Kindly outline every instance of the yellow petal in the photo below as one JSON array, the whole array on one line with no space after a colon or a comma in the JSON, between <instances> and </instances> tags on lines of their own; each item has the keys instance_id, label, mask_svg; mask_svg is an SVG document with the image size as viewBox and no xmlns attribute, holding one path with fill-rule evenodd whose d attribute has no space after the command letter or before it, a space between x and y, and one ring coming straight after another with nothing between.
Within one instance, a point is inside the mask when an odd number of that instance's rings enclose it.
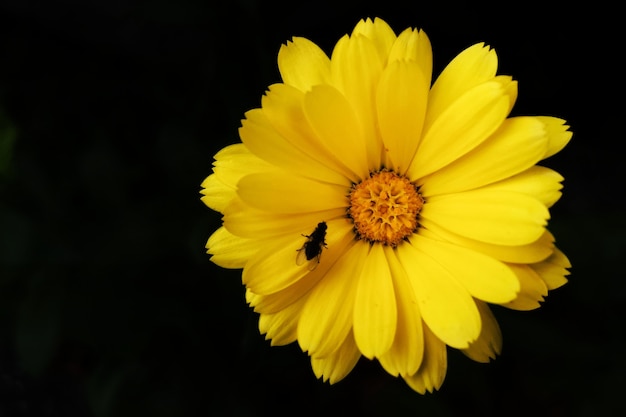
<instances>
[{"instance_id":1,"label":"yellow petal","mask_svg":"<svg viewBox=\"0 0 626 417\"><path fill-rule=\"evenodd\" d=\"M471 89L450 104L439 115L429 126L425 125L423 137L408 173L409 177L416 180L441 168L464 155L488 138L501 124L507 116L509 105L509 98L506 90L499 82L491 81L479 85Z\"/></svg>"},{"instance_id":2,"label":"yellow petal","mask_svg":"<svg viewBox=\"0 0 626 417\"><path fill-rule=\"evenodd\" d=\"M305 38L299 37L293 37L291 42L281 45L278 55L278 66L282 79L285 84L291 85L303 91L309 90L312 86L327 83L330 77L330 61L327 55L316 44Z\"/></svg>"},{"instance_id":3,"label":"yellow petal","mask_svg":"<svg viewBox=\"0 0 626 417\"><path fill-rule=\"evenodd\" d=\"M254 293L263 295L275 293L293 284L309 273L308 269L299 265L295 262L297 251L302 245L301 239L296 235L288 235L285 237L276 237L261 247L249 261L246 265L243 271L242 278L243 283Z\"/></svg>"},{"instance_id":4,"label":"yellow petal","mask_svg":"<svg viewBox=\"0 0 626 417\"><path fill-rule=\"evenodd\" d=\"M492 303L501 303L513 300L516 296L520 288L519 280L507 265L491 257L464 247L414 234L411 238L411 243L433 259L452 275L457 281L463 285L472 296L481 300Z\"/></svg>"},{"instance_id":5,"label":"yellow petal","mask_svg":"<svg viewBox=\"0 0 626 417\"><path fill-rule=\"evenodd\" d=\"M560 287L568 281L566 277L571 273L567 270L572 267L570 262L564 253L555 247L552 255L548 258L541 262L530 265L530 266L541 278L546 284L549 291Z\"/></svg>"},{"instance_id":6,"label":"yellow petal","mask_svg":"<svg viewBox=\"0 0 626 417\"><path fill-rule=\"evenodd\" d=\"M423 319L436 336L450 346L458 348L467 348L470 342L475 341L480 333L480 317L474 301L468 291L436 260L421 250L421 245L410 243L406 243L398 246L397 250L398 258L409 276Z\"/></svg>"},{"instance_id":7,"label":"yellow petal","mask_svg":"<svg viewBox=\"0 0 626 417\"><path fill-rule=\"evenodd\" d=\"M332 210L338 207L347 207L346 187L322 183L301 177L291 176L278 171L259 174L252 174L242 178L238 184L238 194L245 203L255 208L276 213L299 213Z\"/></svg>"},{"instance_id":8,"label":"yellow petal","mask_svg":"<svg viewBox=\"0 0 626 417\"><path fill-rule=\"evenodd\" d=\"M236 196L236 189L229 186L219 179L219 178L216 174L212 174L203 181L201 185L202 189L200 192L203 196L200 198L209 208L222 213L228 205Z\"/></svg>"},{"instance_id":9,"label":"yellow petal","mask_svg":"<svg viewBox=\"0 0 626 417\"><path fill-rule=\"evenodd\" d=\"M327 248L323 250L322 255L316 268L303 277L282 290L269 294L260 295L256 294L248 300L249 304L254 307L254 311L260 313L274 313L283 309L300 299L305 295L325 276L327 272L335 263L338 259L344 255L354 242L354 237L351 223L343 219L328 222L328 226L326 238ZM296 255L294 252L291 258L294 263Z\"/></svg>"},{"instance_id":10,"label":"yellow petal","mask_svg":"<svg viewBox=\"0 0 626 417\"><path fill-rule=\"evenodd\" d=\"M382 245L373 245L367 256L358 281L354 309L354 337L359 349L364 356L370 359L380 356L390 348L393 342L396 330L397 314L396 299L391 272Z\"/></svg>"},{"instance_id":11,"label":"yellow petal","mask_svg":"<svg viewBox=\"0 0 626 417\"><path fill-rule=\"evenodd\" d=\"M221 212L235 196L237 182L244 176L250 173L258 171L266 171L271 168L271 165L254 155L242 144L233 144L222 149L214 156L215 160L213 164L213 174L209 176L202 182L201 187L203 188L200 192L204 196L200 198L208 207Z\"/></svg>"},{"instance_id":12,"label":"yellow petal","mask_svg":"<svg viewBox=\"0 0 626 417\"><path fill-rule=\"evenodd\" d=\"M445 344L434 335L427 325L424 325L424 358L418 371L414 374L402 376L406 383L414 390L422 394L436 390L440 388L445 378L447 369L447 349Z\"/></svg>"},{"instance_id":13,"label":"yellow petal","mask_svg":"<svg viewBox=\"0 0 626 417\"><path fill-rule=\"evenodd\" d=\"M255 312L262 314L272 315L278 313L287 309L295 303L304 299L310 290L316 285L320 278L318 270L322 270L322 266L309 273L290 285L279 291L273 293L260 295L250 292L248 287L249 294L247 298L248 303L253 307Z\"/></svg>"},{"instance_id":14,"label":"yellow petal","mask_svg":"<svg viewBox=\"0 0 626 417\"><path fill-rule=\"evenodd\" d=\"M385 61L396 38L395 34L391 27L382 19L376 17L373 21L369 18L360 20L355 27L351 35L353 37L361 35L371 40L376 48L378 52L381 62Z\"/></svg>"},{"instance_id":15,"label":"yellow petal","mask_svg":"<svg viewBox=\"0 0 626 417\"><path fill-rule=\"evenodd\" d=\"M248 260L258 251L261 245L260 241L256 239L247 239L236 236L227 231L224 227L220 227L209 238L206 245L207 251L211 256L210 260L216 264L224 268L243 268Z\"/></svg>"},{"instance_id":16,"label":"yellow petal","mask_svg":"<svg viewBox=\"0 0 626 417\"><path fill-rule=\"evenodd\" d=\"M265 334L265 339L270 341L271 346L281 346L289 344L297 340L297 325L300 311L307 298L302 298L294 303L282 310L272 314L261 314L259 318L259 330L261 334Z\"/></svg>"},{"instance_id":17,"label":"yellow petal","mask_svg":"<svg viewBox=\"0 0 626 417\"><path fill-rule=\"evenodd\" d=\"M508 303L501 304L502 306L516 310L531 310L540 307L540 302L544 302L544 297L547 295L548 291L546 284L536 272L530 267L526 265L510 264L511 269L515 272L520 282L520 291L518 297L514 300Z\"/></svg>"},{"instance_id":18,"label":"yellow petal","mask_svg":"<svg viewBox=\"0 0 626 417\"><path fill-rule=\"evenodd\" d=\"M467 238L451 232L432 222L426 219L420 219L420 223L423 227L419 231L420 235L453 243L482 253L504 262L515 263L533 263L542 261L552 254L554 247L554 237L546 230L542 236L537 240L529 244L516 246L507 246L491 244Z\"/></svg>"},{"instance_id":19,"label":"yellow petal","mask_svg":"<svg viewBox=\"0 0 626 417\"><path fill-rule=\"evenodd\" d=\"M456 56L444 69L437 78L431 90L428 106L427 125L433 122L459 97L474 87L494 78L497 70L498 61L495 51L483 43L478 43L466 49Z\"/></svg>"},{"instance_id":20,"label":"yellow petal","mask_svg":"<svg viewBox=\"0 0 626 417\"><path fill-rule=\"evenodd\" d=\"M331 56L331 73L333 84L350 105L351 109L349 117L351 118L353 113L359 127L355 132L359 134L358 143L353 143L364 151L365 163L368 171L380 168L382 143L377 133L376 108L374 100L376 87L384 66L384 61L379 55L373 40L361 35L349 37L344 37L336 45ZM343 105L336 109L341 112L334 117L342 117L346 112ZM341 136L336 136L334 140L342 140ZM335 106L334 101L327 104ZM329 110L333 111L332 106ZM346 128L350 127L349 123Z\"/></svg>"},{"instance_id":21,"label":"yellow petal","mask_svg":"<svg viewBox=\"0 0 626 417\"><path fill-rule=\"evenodd\" d=\"M424 335L422 327L422 318L414 292L406 272L398 260L394 249L390 247L384 247L385 252L393 278L394 287L398 312L395 337L391 348L379 357L379 361L384 369L392 375L411 375L416 373L422 361L424 349Z\"/></svg>"},{"instance_id":22,"label":"yellow petal","mask_svg":"<svg viewBox=\"0 0 626 417\"><path fill-rule=\"evenodd\" d=\"M350 178L351 172L340 159L320 141L307 120L304 111L304 93L291 86L283 84L273 84L262 98L262 110L275 130L279 134L292 145L322 164L346 178Z\"/></svg>"},{"instance_id":23,"label":"yellow petal","mask_svg":"<svg viewBox=\"0 0 626 417\"><path fill-rule=\"evenodd\" d=\"M364 144L362 128L352 107L345 97L333 87L326 85L315 86L304 98L304 109L306 117L320 141L329 150L339 158L350 169L352 174L350 178L355 182L369 174L369 170L367 158L367 150L368 146Z\"/></svg>"},{"instance_id":24,"label":"yellow petal","mask_svg":"<svg viewBox=\"0 0 626 417\"><path fill-rule=\"evenodd\" d=\"M419 144L421 135L427 99L429 84L420 69L420 65L416 62L396 61L388 66L383 73L377 90L376 99L378 114L379 129L385 146L386 158L390 161L384 164L400 173L406 172Z\"/></svg>"},{"instance_id":25,"label":"yellow petal","mask_svg":"<svg viewBox=\"0 0 626 417\"><path fill-rule=\"evenodd\" d=\"M488 187L466 192L434 197L428 199L421 212L421 216L436 223L441 227L468 238L493 244L517 246L524 245L534 242L544 233L549 213L546 207L539 201L529 196L515 192L494 189Z\"/></svg>"},{"instance_id":26,"label":"yellow petal","mask_svg":"<svg viewBox=\"0 0 626 417\"><path fill-rule=\"evenodd\" d=\"M348 375L356 365L361 356L353 337L352 332L349 333L336 351L324 357L311 357L311 361L312 369L317 378L321 378L325 382L332 384L338 382Z\"/></svg>"},{"instance_id":27,"label":"yellow petal","mask_svg":"<svg viewBox=\"0 0 626 417\"><path fill-rule=\"evenodd\" d=\"M420 66L420 70L429 86L432 79L432 49L430 41L428 37L424 31L408 28L398 36L389 53L388 64L389 65L396 61L414 61Z\"/></svg>"},{"instance_id":28,"label":"yellow petal","mask_svg":"<svg viewBox=\"0 0 626 417\"><path fill-rule=\"evenodd\" d=\"M298 340L302 350L308 351L311 356L323 358L338 350L344 342L353 325L353 316L356 287L354 282L360 274L369 247L367 243L358 241L338 260L311 291L304 307L298 327Z\"/></svg>"},{"instance_id":29,"label":"yellow petal","mask_svg":"<svg viewBox=\"0 0 626 417\"><path fill-rule=\"evenodd\" d=\"M547 147L548 137L544 124L539 119L532 117L516 117L506 119L499 128L489 139L467 154L425 178L420 180L421 186L420 190L424 196L457 192L474 189L515 175L531 167L544 157Z\"/></svg>"},{"instance_id":30,"label":"yellow petal","mask_svg":"<svg viewBox=\"0 0 626 417\"><path fill-rule=\"evenodd\" d=\"M562 194L560 190L563 188L562 182L564 178L558 173L548 168L540 166L534 166L521 173L499 182L489 185L489 189L496 191L500 190L521 193L531 196L537 199L548 208L558 201Z\"/></svg>"},{"instance_id":31,"label":"yellow petal","mask_svg":"<svg viewBox=\"0 0 626 417\"><path fill-rule=\"evenodd\" d=\"M505 95L509 98L509 104L507 114L509 114L514 106L517 98L518 92L518 83L510 76L502 75L498 75L492 80L500 83L505 91Z\"/></svg>"},{"instance_id":32,"label":"yellow petal","mask_svg":"<svg viewBox=\"0 0 626 417\"><path fill-rule=\"evenodd\" d=\"M244 144L239 143L227 146L216 153L214 157L213 170L220 180L230 187L235 188L238 182L242 177L251 173L268 171L274 169L270 164L251 153Z\"/></svg>"},{"instance_id":33,"label":"yellow petal","mask_svg":"<svg viewBox=\"0 0 626 417\"><path fill-rule=\"evenodd\" d=\"M545 124L548 132L549 141L549 145L543 158L547 158L561 151L569 142L572 137L573 133L568 130L569 126L565 124L565 120L558 118L547 116L538 116L536 117Z\"/></svg>"},{"instance_id":34,"label":"yellow petal","mask_svg":"<svg viewBox=\"0 0 626 417\"><path fill-rule=\"evenodd\" d=\"M303 234L310 234L316 225L321 221L329 221L333 219L342 218L345 222L345 208L338 208L330 210L311 212L282 214L255 209L248 206L240 198L236 198L223 211L224 215L223 220L224 226L232 233L242 237L259 239L270 238L274 236L289 234L296 236Z\"/></svg>"},{"instance_id":35,"label":"yellow petal","mask_svg":"<svg viewBox=\"0 0 626 417\"><path fill-rule=\"evenodd\" d=\"M252 153L271 164L294 174L322 181L349 186L349 180L328 166L314 159L288 141L274 129L263 110L259 109L254 109L246 113L246 118L242 122L242 126L239 130L239 135L242 141Z\"/></svg>"},{"instance_id":36,"label":"yellow petal","mask_svg":"<svg viewBox=\"0 0 626 417\"><path fill-rule=\"evenodd\" d=\"M467 349L461 351L472 360L483 363L487 363L501 353L502 345L502 336L501 331L496 319L487 304L478 300L476 303L480 313L482 325L481 333L477 341L473 342Z\"/></svg>"}]
</instances>

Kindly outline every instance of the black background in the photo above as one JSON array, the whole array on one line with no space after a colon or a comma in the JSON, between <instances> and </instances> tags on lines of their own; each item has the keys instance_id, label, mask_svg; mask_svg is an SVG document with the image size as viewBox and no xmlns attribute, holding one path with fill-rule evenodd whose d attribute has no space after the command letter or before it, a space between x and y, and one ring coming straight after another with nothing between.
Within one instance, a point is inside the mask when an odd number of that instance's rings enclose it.
<instances>
[{"instance_id":1,"label":"black background","mask_svg":"<svg viewBox=\"0 0 626 417\"><path fill-rule=\"evenodd\" d=\"M456 5L448 2L313 2L238 0L228 2L156 0L152 1L88 0L30 1L0 0L0 131L5 138L16 132L13 146L1 145L11 151L8 165L0 167L0 416L57 417L154 416L412 415L557 416L616 415L626 409L623 404L625 277L620 262L624 256L623 154L617 149L624 138L620 46L616 11L599 3L563 8L540 3ZM571 144L544 163L565 175L564 197L552 209L551 229L573 265L569 284L551 293L543 308L526 313L494 308L504 335L504 352L494 363L478 364L450 350L448 374L441 391L423 396L413 392L401 380L388 376L377 363L362 361L346 379L333 386L314 379L307 356L295 345L271 348L257 330L257 316L245 305L239 271L223 270L212 264L203 250L207 237L220 225L220 216L199 201L200 182L211 172L212 155L225 145L238 141L237 129L245 111L258 106L267 86L280 80L275 58L280 45L292 36L306 36L327 51L363 17L383 17L398 33L407 27L423 27L433 43L436 75L460 50L481 40L497 49L501 72L519 80L519 98L513 114L544 114L567 118L575 134Z\"/></svg>"}]
</instances>

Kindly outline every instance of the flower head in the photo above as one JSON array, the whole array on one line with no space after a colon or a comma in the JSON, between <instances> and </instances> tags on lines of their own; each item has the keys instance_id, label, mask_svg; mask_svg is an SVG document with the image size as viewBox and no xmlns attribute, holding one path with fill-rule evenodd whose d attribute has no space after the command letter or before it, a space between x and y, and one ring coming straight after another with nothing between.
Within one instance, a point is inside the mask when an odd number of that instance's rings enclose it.
<instances>
[{"instance_id":1,"label":"flower head","mask_svg":"<svg viewBox=\"0 0 626 417\"><path fill-rule=\"evenodd\" d=\"M415 390L422 393L440 388L447 370L447 347L459 349L474 361L487 362L501 352L501 333L488 303L524 311L537 308L549 291L564 284L570 265L565 255L554 246L554 238L546 228L551 206L559 199L562 177L555 171L535 164L563 149L572 135L563 119L544 116L509 116L517 95L517 83L509 76L497 75L497 53L482 43L469 47L453 59L431 85L432 49L425 32L408 28L398 35L379 18L359 21L351 35L340 38L329 57L313 42L299 36L282 46L277 56L282 82L269 87L259 108L247 111L239 132L242 143L229 146L216 153L212 174L202 183L203 202L223 214L223 225L209 238L207 248L213 262L225 268L242 268L247 301L260 315L259 329L274 346L297 342L310 357L314 373L325 381L338 382L351 371L361 356L377 360L388 373L401 377Z\"/></svg>"}]
</instances>

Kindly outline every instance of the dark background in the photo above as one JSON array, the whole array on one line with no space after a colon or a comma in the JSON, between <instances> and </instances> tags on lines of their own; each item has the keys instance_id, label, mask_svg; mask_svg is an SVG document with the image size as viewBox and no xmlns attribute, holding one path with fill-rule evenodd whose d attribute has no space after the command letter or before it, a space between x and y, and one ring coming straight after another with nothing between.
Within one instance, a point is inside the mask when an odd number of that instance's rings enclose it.
<instances>
[{"instance_id":1,"label":"dark background","mask_svg":"<svg viewBox=\"0 0 626 417\"><path fill-rule=\"evenodd\" d=\"M541 3L455 5L448 2L312 2L241 0L230 1L0 0L0 417L219 416L345 415L378 416L412 415L557 416L616 415L626 410L623 404L626 279L619 263L624 257L623 155L617 148L624 139L622 91L617 11L598 3L564 8ZM569 284L551 293L543 308L527 313L494 308L504 335L504 352L494 363L478 364L450 350L448 375L440 392L423 396L386 374L378 364L362 361L347 378L333 387L315 379L307 357L296 345L272 348L257 331L257 316L245 305L239 271L222 270L211 263L203 248L208 237L220 224L220 216L199 202L200 183L211 171L212 156L223 146L238 141L237 129L245 111L257 106L267 86L280 80L275 60L279 45L294 35L307 37L327 51L363 17L383 17L398 33L409 26L425 28L434 48L435 74L463 48L483 40L497 49L501 72L519 79L519 97L514 113L555 115L567 119L575 133L569 147L544 163L565 175L564 196L552 210L551 230L574 265Z\"/></svg>"}]
</instances>

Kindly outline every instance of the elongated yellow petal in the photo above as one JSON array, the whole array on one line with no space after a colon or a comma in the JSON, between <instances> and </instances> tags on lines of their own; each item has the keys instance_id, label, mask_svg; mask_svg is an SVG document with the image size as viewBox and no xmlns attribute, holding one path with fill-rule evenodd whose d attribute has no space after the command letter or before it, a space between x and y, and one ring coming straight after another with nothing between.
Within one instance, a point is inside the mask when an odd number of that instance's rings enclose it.
<instances>
[{"instance_id":1,"label":"elongated yellow petal","mask_svg":"<svg viewBox=\"0 0 626 417\"><path fill-rule=\"evenodd\" d=\"M210 208L221 213L236 196L236 189L227 185L227 184L220 180L216 174L212 174L205 179L201 185L203 189L199 192L202 194L201 201L205 203Z\"/></svg>"},{"instance_id":2,"label":"elongated yellow petal","mask_svg":"<svg viewBox=\"0 0 626 417\"><path fill-rule=\"evenodd\" d=\"M254 155L244 144L239 143L227 146L215 154L215 158L213 171L220 179L223 182L230 187L235 188L238 182L242 177L251 173L265 172L274 169L272 165Z\"/></svg>"},{"instance_id":3,"label":"elongated yellow petal","mask_svg":"<svg viewBox=\"0 0 626 417\"><path fill-rule=\"evenodd\" d=\"M522 193L537 199L548 208L558 201L562 194L560 190L563 188L562 181L563 177L555 171L541 166L534 166L521 173L493 184L489 185L489 189L495 191L513 192Z\"/></svg>"},{"instance_id":4,"label":"elongated yellow petal","mask_svg":"<svg viewBox=\"0 0 626 417\"><path fill-rule=\"evenodd\" d=\"M458 348L466 348L472 342L478 338L481 326L479 314L474 301L468 291L436 260L421 250L420 244L406 243L397 247L398 258L409 276L423 319L436 336L450 346Z\"/></svg>"},{"instance_id":5,"label":"elongated yellow petal","mask_svg":"<svg viewBox=\"0 0 626 417\"><path fill-rule=\"evenodd\" d=\"M327 83L330 77L330 60L326 54L316 44L305 38L299 37L293 37L291 42L281 45L278 55L278 65L281 76L284 83L295 87L303 91L309 90L312 86Z\"/></svg>"},{"instance_id":6,"label":"elongated yellow petal","mask_svg":"<svg viewBox=\"0 0 626 417\"><path fill-rule=\"evenodd\" d=\"M569 127L563 119L547 116L538 116L536 117L544 123L548 132L549 144L545 154L543 158L547 158L559 152L568 144L572 137L573 133L569 131Z\"/></svg>"},{"instance_id":7,"label":"elongated yellow petal","mask_svg":"<svg viewBox=\"0 0 626 417\"><path fill-rule=\"evenodd\" d=\"M369 39L373 43L377 50L380 61L384 62L389 53L389 51L396 39L396 35L390 26L383 20L379 18L374 18L373 22L370 18L359 20L351 35L353 37L361 35Z\"/></svg>"},{"instance_id":8,"label":"elongated yellow petal","mask_svg":"<svg viewBox=\"0 0 626 417\"><path fill-rule=\"evenodd\" d=\"M349 180L338 172L314 159L306 153L294 146L274 129L263 110L255 109L246 113L246 118L242 122L242 126L239 130L239 136L249 150L262 159L293 174L322 181L349 186Z\"/></svg>"},{"instance_id":9,"label":"elongated yellow petal","mask_svg":"<svg viewBox=\"0 0 626 417\"><path fill-rule=\"evenodd\" d=\"M284 309L272 314L261 314L259 318L259 330L261 334L265 334L265 339L270 341L271 346L282 346L296 341L297 335L297 326L299 315L306 298L301 298Z\"/></svg>"},{"instance_id":10,"label":"elongated yellow petal","mask_svg":"<svg viewBox=\"0 0 626 417\"><path fill-rule=\"evenodd\" d=\"M369 173L367 154L368 146L363 143L363 133L361 125L351 105L343 95L333 87L325 85L315 87L304 96L304 111L307 119L322 144L334 154L338 156L351 171L353 180L362 178Z\"/></svg>"},{"instance_id":11,"label":"elongated yellow petal","mask_svg":"<svg viewBox=\"0 0 626 417\"><path fill-rule=\"evenodd\" d=\"M211 255L210 260L216 264L224 268L243 268L248 260L258 251L261 245L260 241L256 239L249 239L238 237L227 231L226 227L220 227L209 238L206 245L207 253Z\"/></svg>"},{"instance_id":12,"label":"elongated yellow petal","mask_svg":"<svg viewBox=\"0 0 626 417\"><path fill-rule=\"evenodd\" d=\"M298 340L301 348L312 356L322 358L331 354L339 349L352 329L354 305L356 290L354 282L360 274L362 266L368 251L368 244L361 242L355 242L331 268L312 290L304 307L298 327Z\"/></svg>"},{"instance_id":13,"label":"elongated yellow petal","mask_svg":"<svg viewBox=\"0 0 626 417\"><path fill-rule=\"evenodd\" d=\"M549 213L546 207L539 201L529 196L523 194L487 188L430 198L423 208L421 215L442 227L455 233L468 238L493 244L517 246L524 245L537 241L544 232Z\"/></svg>"},{"instance_id":14,"label":"elongated yellow petal","mask_svg":"<svg viewBox=\"0 0 626 417\"><path fill-rule=\"evenodd\" d=\"M501 75L497 75L492 81L499 82L506 93L505 94L509 99L509 106L507 111L507 115L510 113L516 101L518 93L518 84L511 76Z\"/></svg>"},{"instance_id":15,"label":"elongated yellow petal","mask_svg":"<svg viewBox=\"0 0 626 417\"><path fill-rule=\"evenodd\" d=\"M242 144L234 144L226 147L221 150L214 156L215 160L213 164L213 174L207 177L201 184L202 189L200 192L204 196L200 198L207 206L221 213L235 196L238 181L244 176L252 172L262 172L271 169L271 165L254 155Z\"/></svg>"},{"instance_id":16,"label":"elongated yellow petal","mask_svg":"<svg viewBox=\"0 0 626 417\"><path fill-rule=\"evenodd\" d=\"M313 371L317 378L321 378L325 382L332 384L336 383L343 379L356 365L361 356L353 337L350 331L337 350L327 356L321 357L311 357L311 363Z\"/></svg>"},{"instance_id":17,"label":"elongated yellow petal","mask_svg":"<svg viewBox=\"0 0 626 417\"><path fill-rule=\"evenodd\" d=\"M379 357L379 361L384 369L392 375L411 375L416 373L422 362L424 350L424 335L422 327L422 319L415 293L406 272L398 260L394 249L388 246L384 248L393 279L397 307L398 311L395 337L391 348Z\"/></svg>"},{"instance_id":18,"label":"elongated yellow petal","mask_svg":"<svg viewBox=\"0 0 626 417\"><path fill-rule=\"evenodd\" d=\"M459 97L476 86L490 80L495 77L498 63L497 56L494 50L490 48L483 43L478 43L466 49L459 54L448 64L437 78L431 90L428 106L427 121L428 126L437 119Z\"/></svg>"},{"instance_id":19,"label":"elongated yellow petal","mask_svg":"<svg viewBox=\"0 0 626 417\"><path fill-rule=\"evenodd\" d=\"M380 168L382 142L377 134L376 107L374 102L376 87L384 66L384 60L379 56L375 42L363 35L359 35L351 37L344 37L338 42L333 51L331 61L331 73L333 84L349 103L355 118L359 125L358 132L359 147L365 151L364 160L368 171ZM337 116L343 117L344 110L340 107L340 112ZM350 123L345 127L350 129ZM342 140L338 136L335 140ZM360 152L353 148L353 152Z\"/></svg>"},{"instance_id":20,"label":"elongated yellow petal","mask_svg":"<svg viewBox=\"0 0 626 417\"><path fill-rule=\"evenodd\" d=\"M426 106L429 85L417 62L396 61L388 66L383 73L377 90L376 99L379 127L385 148L385 156L388 162L384 165L400 173L406 172L420 142L421 135Z\"/></svg>"},{"instance_id":21,"label":"elongated yellow petal","mask_svg":"<svg viewBox=\"0 0 626 417\"><path fill-rule=\"evenodd\" d=\"M454 279L463 285L472 296L481 300L493 303L501 303L512 301L517 295L520 289L519 281L516 276L507 265L491 257L461 246L437 240L427 238L420 235L414 235L411 239L411 243L433 259L452 275Z\"/></svg>"},{"instance_id":22,"label":"elongated yellow petal","mask_svg":"<svg viewBox=\"0 0 626 417\"><path fill-rule=\"evenodd\" d=\"M476 303L480 313L482 325L481 333L478 339L467 348L462 350L465 355L477 362L486 363L495 358L501 353L502 347L502 336L500 328L495 318L488 305L478 300Z\"/></svg>"},{"instance_id":23,"label":"elongated yellow petal","mask_svg":"<svg viewBox=\"0 0 626 417\"><path fill-rule=\"evenodd\" d=\"M260 295L256 294L248 300L249 304L254 307L254 312L271 314L280 311L298 300L309 292L326 274L339 258L343 256L349 248L353 245L354 241L352 230L352 226L343 219L328 222L328 231L326 237L327 247L323 251L318 265L310 272L290 285L279 291L269 294ZM295 264L296 255L295 252L292 256L292 260Z\"/></svg>"},{"instance_id":24,"label":"elongated yellow petal","mask_svg":"<svg viewBox=\"0 0 626 417\"><path fill-rule=\"evenodd\" d=\"M383 247L379 245L374 245L367 256L358 281L354 309L354 337L359 349L364 356L370 359L381 356L391 347L396 333L397 313L396 299L392 277Z\"/></svg>"},{"instance_id":25,"label":"elongated yellow petal","mask_svg":"<svg viewBox=\"0 0 626 417\"><path fill-rule=\"evenodd\" d=\"M306 118L304 110L304 93L291 86L283 84L273 84L262 98L262 110L276 132L292 145L307 155L346 178L353 176L351 172L335 153L321 142Z\"/></svg>"},{"instance_id":26,"label":"elongated yellow petal","mask_svg":"<svg viewBox=\"0 0 626 417\"><path fill-rule=\"evenodd\" d=\"M436 119L429 125L424 127L424 135L408 173L409 178L416 180L441 168L464 155L484 141L500 126L508 113L509 101L506 91L499 82L491 81L479 85L471 89L461 96L442 111Z\"/></svg>"},{"instance_id":27,"label":"elongated yellow petal","mask_svg":"<svg viewBox=\"0 0 626 417\"><path fill-rule=\"evenodd\" d=\"M320 221L327 221L340 218L345 222L345 209L341 208L337 208L329 210L310 212L283 214L259 210L252 208L246 204L239 198L235 198L222 213L224 213L223 222L230 232L242 237L261 239L288 234L296 236L303 234L309 234Z\"/></svg>"},{"instance_id":28,"label":"elongated yellow petal","mask_svg":"<svg viewBox=\"0 0 626 417\"><path fill-rule=\"evenodd\" d=\"M424 358L419 369L415 374L403 375L402 376L406 383L414 390L422 394L436 390L440 388L445 378L447 369L447 349L445 344L431 331L427 325L424 325Z\"/></svg>"},{"instance_id":29,"label":"elongated yellow petal","mask_svg":"<svg viewBox=\"0 0 626 417\"><path fill-rule=\"evenodd\" d=\"M275 293L295 283L310 272L307 268L296 264L295 259L298 250L302 244L297 235L289 235L281 237L276 237L259 249L246 265L243 271L242 278L244 284L254 293L263 295Z\"/></svg>"},{"instance_id":30,"label":"elongated yellow petal","mask_svg":"<svg viewBox=\"0 0 626 417\"><path fill-rule=\"evenodd\" d=\"M301 177L285 177L284 173L274 171L260 174L251 174L241 179L238 185L238 194L245 203L255 208L276 213L299 213L329 210L346 206L346 191L344 187L314 181Z\"/></svg>"},{"instance_id":31,"label":"elongated yellow petal","mask_svg":"<svg viewBox=\"0 0 626 417\"><path fill-rule=\"evenodd\" d=\"M455 244L487 255L504 262L515 263L534 263L542 261L552 254L554 247L554 237L547 231L537 240L529 244L516 246L506 246L495 244L491 244L467 238L459 235L443 228L437 224L427 219L421 219L420 223L424 227L419 230L420 235L450 242Z\"/></svg>"},{"instance_id":32,"label":"elongated yellow petal","mask_svg":"<svg viewBox=\"0 0 626 417\"><path fill-rule=\"evenodd\" d=\"M567 270L571 267L571 263L564 253L555 247L552 255L548 258L541 262L529 265L541 278L546 284L549 291L560 287L568 281L566 277L571 273Z\"/></svg>"},{"instance_id":33,"label":"elongated yellow petal","mask_svg":"<svg viewBox=\"0 0 626 417\"><path fill-rule=\"evenodd\" d=\"M548 289L545 283L537 273L528 265L510 264L511 269L515 272L520 282L520 291L518 297L514 300L510 302L501 304L505 307L517 310L531 310L540 307L540 303L544 301L544 297L548 294Z\"/></svg>"},{"instance_id":34,"label":"elongated yellow petal","mask_svg":"<svg viewBox=\"0 0 626 417\"><path fill-rule=\"evenodd\" d=\"M457 160L420 181L421 185L420 189L424 196L464 191L473 189L511 177L531 167L543 158L547 148L548 138L544 123L533 117L518 117L505 120L497 131L487 140L470 152Z\"/></svg>"},{"instance_id":35,"label":"elongated yellow petal","mask_svg":"<svg viewBox=\"0 0 626 417\"><path fill-rule=\"evenodd\" d=\"M398 36L389 53L388 64L389 65L396 61L412 61L418 64L426 82L430 85L432 78L432 67L433 63L431 42L424 31L415 29L407 28Z\"/></svg>"}]
</instances>

